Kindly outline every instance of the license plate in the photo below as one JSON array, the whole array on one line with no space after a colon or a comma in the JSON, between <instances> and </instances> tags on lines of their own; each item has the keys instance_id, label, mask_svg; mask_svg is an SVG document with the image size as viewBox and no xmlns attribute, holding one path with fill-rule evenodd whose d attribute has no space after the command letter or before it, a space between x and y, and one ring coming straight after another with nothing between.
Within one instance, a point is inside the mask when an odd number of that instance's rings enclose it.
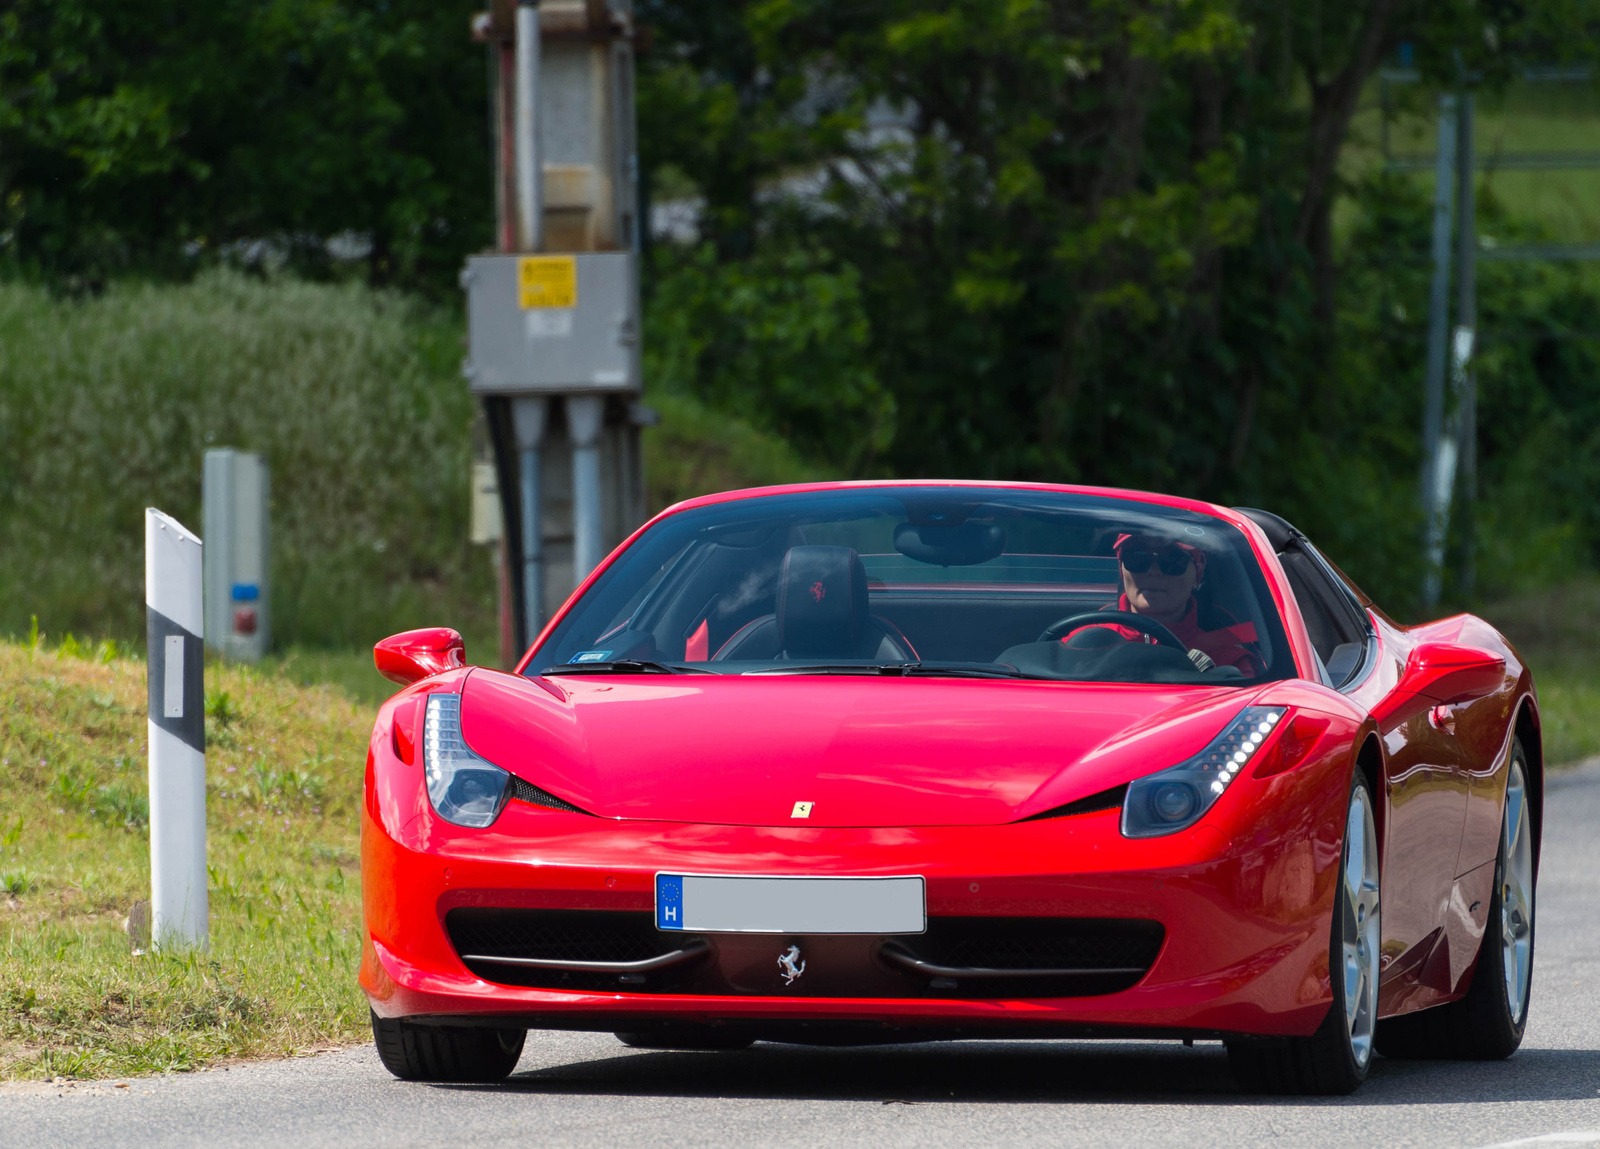
<instances>
[{"instance_id":1,"label":"license plate","mask_svg":"<svg viewBox=\"0 0 1600 1149\"><path fill-rule=\"evenodd\" d=\"M737 933L808 934L918 934L924 932L926 921L924 880L921 876L821 878L676 874L657 873L655 890L656 922L660 930Z\"/></svg>"}]
</instances>

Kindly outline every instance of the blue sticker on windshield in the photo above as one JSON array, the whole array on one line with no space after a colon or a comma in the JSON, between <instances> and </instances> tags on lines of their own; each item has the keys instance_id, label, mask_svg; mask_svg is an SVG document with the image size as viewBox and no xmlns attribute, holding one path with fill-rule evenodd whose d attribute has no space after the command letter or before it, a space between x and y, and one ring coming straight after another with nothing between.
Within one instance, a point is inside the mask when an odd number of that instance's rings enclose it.
<instances>
[{"instance_id":1,"label":"blue sticker on windshield","mask_svg":"<svg viewBox=\"0 0 1600 1149\"><path fill-rule=\"evenodd\" d=\"M610 650L591 650L577 653L569 660L569 664L575 664L601 662L609 661L614 653Z\"/></svg>"}]
</instances>

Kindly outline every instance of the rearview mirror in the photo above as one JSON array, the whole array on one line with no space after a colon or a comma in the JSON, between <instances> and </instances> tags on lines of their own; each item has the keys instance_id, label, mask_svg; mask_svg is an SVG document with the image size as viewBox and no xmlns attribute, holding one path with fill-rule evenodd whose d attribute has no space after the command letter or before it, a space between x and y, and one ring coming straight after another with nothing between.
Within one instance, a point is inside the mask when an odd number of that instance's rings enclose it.
<instances>
[{"instance_id":1,"label":"rearview mirror","mask_svg":"<svg viewBox=\"0 0 1600 1149\"><path fill-rule=\"evenodd\" d=\"M374 660L377 670L386 678L403 686L444 671L465 666L465 650L463 637L455 630L441 627L411 630L387 637L374 646Z\"/></svg>"},{"instance_id":2,"label":"rearview mirror","mask_svg":"<svg viewBox=\"0 0 1600 1149\"><path fill-rule=\"evenodd\" d=\"M1412 650L1398 689L1427 697L1446 705L1464 702L1492 694L1503 686L1505 675L1505 661L1503 657L1482 649L1448 643L1423 643Z\"/></svg>"},{"instance_id":3,"label":"rearview mirror","mask_svg":"<svg viewBox=\"0 0 1600 1149\"><path fill-rule=\"evenodd\" d=\"M1006 540L1005 530L997 526L968 521L954 526L902 523L894 529L893 542L900 553L920 562L948 567L974 565L992 560L1004 551Z\"/></svg>"}]
</instances>

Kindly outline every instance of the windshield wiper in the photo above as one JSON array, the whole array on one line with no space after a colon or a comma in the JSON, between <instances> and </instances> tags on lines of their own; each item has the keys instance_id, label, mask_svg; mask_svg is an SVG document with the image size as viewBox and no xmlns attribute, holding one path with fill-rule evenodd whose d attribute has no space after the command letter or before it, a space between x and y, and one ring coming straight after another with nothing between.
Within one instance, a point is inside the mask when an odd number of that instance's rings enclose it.
<instances>
[{"instance_id":1,"label":"windshield wiper","mask_svg":"<svg viewBox=\"0 0 1600 1149\"><path fill-rule=\"evenodd\" d=\"M791 666L782 666L743 672L747 675L798 675L815 674L895 677L906 676L994 678L1020 678L1025 676L1017 669L987 664L932 664L920 662L882 664L802 664Z\"/></svg>"},{"instance_id":2,"label":"windshield wiper","mask_svg":"<svg viewBox=\"0 0 1600 1149\"><path fill-rule=\"evenodd\" d=\"M984 678L1017 678L1028 677L1016 668L1006 664L963 663L935 664L915 662L902 664L900 672L909 676L938 676Z\"/></svg>"},{"instance_id":3,"label":"windshield wiper","mask_svg":"<svg viewBox=\"0 0 1600 1149\"><path fill-rule=\"evenodd\" d=\"M539 673L543 676L598 673L605 674L710 674L715 672L693 667L634 659L557 665L544 668Z\"/></svg>"}]
</instances>

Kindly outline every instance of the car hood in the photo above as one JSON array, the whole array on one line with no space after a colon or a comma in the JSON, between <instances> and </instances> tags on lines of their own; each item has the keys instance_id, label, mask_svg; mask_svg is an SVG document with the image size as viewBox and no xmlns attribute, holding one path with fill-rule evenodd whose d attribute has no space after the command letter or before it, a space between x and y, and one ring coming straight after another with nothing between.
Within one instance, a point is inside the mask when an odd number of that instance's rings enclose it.
<instances>
[{"instance_id":1,"label":"car hood","mask_svg":"<svg viewBox=\"0 0 1600 1149\"><path fill-rule=\"evenodd\" d=\"M463 685L462 734L475 752L590 813L612 818L740 825L850 827L999 824L1029 817L1181 761L1202 748L1260 689L1082 684L1028 681L842 676L568 676L539 680L477 669ZM797 818L796 803L810 803L809 816Z\"/></svg>"}]
</instances>

